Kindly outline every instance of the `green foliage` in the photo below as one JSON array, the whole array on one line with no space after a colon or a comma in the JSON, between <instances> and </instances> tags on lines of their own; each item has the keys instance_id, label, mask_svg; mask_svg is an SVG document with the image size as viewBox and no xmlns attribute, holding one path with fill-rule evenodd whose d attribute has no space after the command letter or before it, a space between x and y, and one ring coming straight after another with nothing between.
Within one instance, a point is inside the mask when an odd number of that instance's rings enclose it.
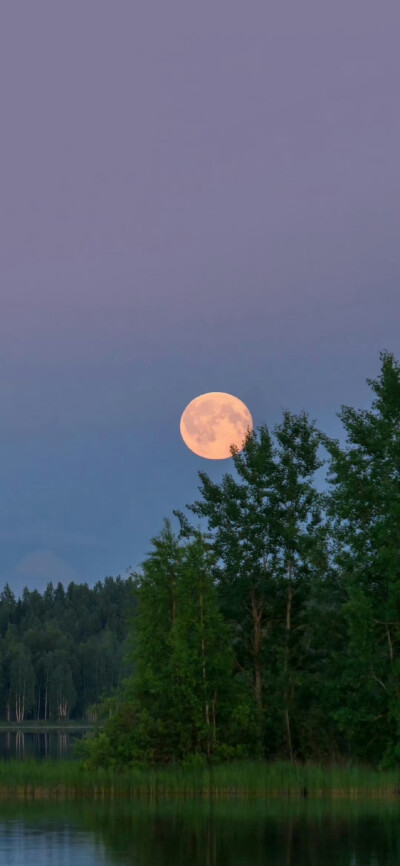
<instances>
[{"instance_id":1,"label":"green foliage","mask_svg":"<svg viewBox=\"0 0 400 866\"><path fill-rule=\"evenodd\" d=\"M50 581L43 594L25 589L18 601L7 584L0 595L0 718L7 721L84 719L89 709L105 695L116 692L125 672L124 660L129 621L134 612L133 580L107 577L103 583L99 582L91 589L85 584L70 583L66 589L59 583L56 589ZM96 710L92 720L98 720Z\"/></svg>"},{"instance_id":2,"label":"green foliage","mask_svg":"<svg viewBox=\"0 0 400 866\"><path fill-rule=\"evenodd\" d=\"M383 352L379 377L368 381L373 393L371 409L342 408L339 414L345 432L344 443L329 438L303 413L284 412L282 422L271 431L264 425L248 435L243 451L232 449L234 471L217 484L201 471L198 500L187 509L203 522L204 532L192 525L187 516L178 510L179 532L166 521L140 571L124 583L107 578L103 586L48 586L44 594L25 592L18 602L7 584L0 597L0 677L3 717L34 715L38 708L54 718L86 714L105 723L101 735L76 746L90 771L154 768L167 764L201 776L241 759L288 759L295 770L299 762L360 763L396 771L400 761L400 366L390 353ZM325 462L329 464L324 493L317 488L318 474Z\"/></svg>"},{"instance_id":3,"label":"green foliage","mask_svg":"<svg viewBox=\"0 0 400 866\"><path fill-rule=\"evenodd\" d=\"M357 410L344 406L339 414L347 435L345 448L324 436L324 443L331 457L329 480L331 488L328 504L333 526L333 555L346 595L342 608L344 637L341 658L340 685L340 705L333 714L346 738L352 755L368 761L397 761L400 714L400 691L399 684L400 662L400 425L400 367L391 354L384 351L381 355L381 373L377 380L367 380L375 395L370 410Z\"/></svg>"},{"instance_id":4,"label":"green foliage","mask_svg":"<svg viewBox=\"0 0 400 866\"><path fill-rule=\"evenodd\" d=\"M306 760L357 760L388 766L399 763L400 719L400 367L388 353L382 353L380 378L369 381L375 395L370 411L343 407L340 416L348 439L344 446L324 435L306 415L286 413L271 433L265 425L248 436L243 451L232 450L235 474L225 475L219 485L200 472L200 499L188 508L208 525L204 534L194 528L183 513L175 512L180 522L180 537L175 537L168 522L153 543L153 549L135 580L138 614L131 635L133 673L118 711L107 724L102 749L114 760L147 761L151 763L232 760L239 755ZM328 453L328 492L320 493L316 485L316 474L323 464L321 447ZM122 706L131 707L124 717Z\"/></svg>"},{"instance_id":5,"label":"green foliage","mask_svg":"<svg viewBox=\"0 0 400 866\"><path fill-rule=\"evenodd\" d=\"M213 483L205 473L200 473L202 498L189 507L193 513L207 520L210 537L219 562L217 575L222 609L232 629L237 665L252 684L258 710L259 740L266 754L286 753L293 759L295 749L301 750L300 710L296 699L301 679L297 671L302 657L301 634L305 609L310 590L310 583L328 570L327 528L323 520L323 497L315 489L314 476L323 463L318 455L320 435L304 413L296 416L285 411L282 424L275 426L272 436L265 424L257 433L249 434L243 452L233 449L233 457L238 479L226 474L220 485Z\"/></svg>"},{"instance_id":6,"label":"green foliage","mask_svg":"<svg viewBox=\"0 0 400 866\"><path fill-rule=\"evenodd\" d=\"M130 658L134 674L125 684L125 700L106 723L102 737L81 747L87 753L88 766L130 764L144 761L153 764L190 760L190 755L197 755L209 760L214 756L248 754L253 748L255 708L234 676L235 660L228 627L221 612L213 572L215 552L199 532L189 539L174 535L168 520L160 535L153 539L153 549L143 565L141 574L135 576L137 607Z\"/></svg>"}]
</instances>

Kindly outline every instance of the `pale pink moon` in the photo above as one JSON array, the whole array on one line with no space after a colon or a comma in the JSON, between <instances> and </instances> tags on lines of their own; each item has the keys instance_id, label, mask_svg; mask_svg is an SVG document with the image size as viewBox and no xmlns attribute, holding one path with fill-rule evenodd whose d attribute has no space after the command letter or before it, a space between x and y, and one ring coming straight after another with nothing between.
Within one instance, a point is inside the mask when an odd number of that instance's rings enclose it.
<instances>
[{"instance_id":1,"label":"pale pink moon","mask_svg":"<svg viewBox=\"0 0 400 866\"><path fill-rule=\"evenodd\" d=\"M224 392L210 392L199 396L189 403L182 414L180 422L180 432L187 447L199 456L209 459L225 459L231 457L230 448L233 445L242 450L248 432L253 430L253 423L251 414L245 404L239 398Z\"/></svg>"}]
</instances>

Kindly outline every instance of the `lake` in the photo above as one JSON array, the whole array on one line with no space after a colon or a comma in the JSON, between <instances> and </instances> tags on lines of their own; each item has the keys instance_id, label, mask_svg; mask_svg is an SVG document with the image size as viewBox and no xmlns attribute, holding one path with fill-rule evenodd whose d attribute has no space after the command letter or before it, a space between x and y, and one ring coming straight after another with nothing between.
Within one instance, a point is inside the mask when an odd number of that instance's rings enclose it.
<instances>
[{"instance_id":1,"label":"lake","mask_svg":"<svg viewBox=\"0 0 400 866\"><path fill-rule=\"evenodd\" d=\"M0 802L0 866L68 866L174 866L303 866L397 866L400 862L400 807L397 803L300 801L208 801L204 800L169 801L157 804L140 801L87 802L43 802L38 803Z\"/></svg>"},{"instance_id":2,"label":"lake","mask_svg":"<svg viewBox=\"0 0 400 866\"><path fill-rule=\"evenodd\" d=\"M0 729L0 759L4 760L11 759L24 759L31 758L44 759L67 758L72 756L74 740L82 738L83 734L87 733L89 737L94 734L83 729L69 730L62 729L46 730L8 730Z\"/></svg>"}]
</instances>

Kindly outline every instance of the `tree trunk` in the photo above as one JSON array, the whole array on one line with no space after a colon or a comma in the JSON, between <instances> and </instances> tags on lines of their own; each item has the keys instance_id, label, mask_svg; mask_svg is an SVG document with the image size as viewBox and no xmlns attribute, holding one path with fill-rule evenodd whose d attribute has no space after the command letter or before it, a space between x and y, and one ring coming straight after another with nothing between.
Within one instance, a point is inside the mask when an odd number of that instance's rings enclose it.
<instances>
[{"instance_id":1,"label":"tree trunk","mask_svg":"<svg viewBox=\"0 0 400 866\"><path fill-rule=\"evenodd\" d=\"M201 589L199 594L200 612L201 638L202 679L203 679L204 699L205 718L207 729L207 741L206 746L208 757L210 754L210 721L209 706L207 696L207 686L206 665L205 652L204 629L203 597Z\"/></svg>"},{"instance_id":2,"label":"tree trunk","mask_svg":"<svg viewBox=\"0 0 400 866\"><path fill-rule=\"evenodd\" d=\"M393 664L393 658L394 656L393 651L393 647L389 626L387 622L386 625L386 629L388 641L389 651L389 653L391 664Z\"/></svg>"},{"instance_id":3,"label":"tree trunk","mask_svg":"<svg viewBox=\"0 0 400 866\"><path fill-rule=\"evenodd\" d=\"M216 744L216 706L217 692L215 689L212 704L212 720L213 742L213 747L215 750Z\"/></svg>"},{"instance_id":4,"label":"tree trunk","mask_svg":"<svg viewBox=\"0 0 400 866\"><path fill-rule=\"evenodd\" d=\"M175 574L173 574L172 579L172 626L176 625L175 624L176 618L176 579Z\"/></svg>"},{"instance_id":5,"label":"tree trunk","mask_svg":"<svg viewBox=\"0 0 400 866\"><path fill-rule=\"evenodd\" d=\"M45 700L44 715L45 722L47 719L47 715L48 695L48 672L46 675Z\"/></svg>"},{"instance_id":6,"label":"tree trunk","mask_svg":"<svg viewBox=\"0 0 400 866\"><path fill-rule=\"evenodd\" d=\"M6 708L7 721L10 722L11 720L11 683L10 686L7 699Z\"/></svg>"},{"instance_id":7,"label":"tree trunk","mask_svg":"<svg viewBox=\"0 0 400 866\"><path fill-rule=\"evenodd\" d=\"M25 713L25 706L26 686L26 675L24 675L23 691L22 698L22 714L21 721L25 720L24 719Z\"/></svg>"},{"instance_id":8,"label":"tree trunk","mask_svg":"<svg viewBox=\"0 0 400 866\"><path fill-rule=\"evenodd\" d=\"M289 705L289 646L291 627L291 610L293 593L292 586L292 566L290 563L289 570L289 583L287 592L286 611L286 635L285 658L284 672L285 690L285 708L284 713L288 750L291 763L293 763L293 754Z\"/></svg>"},{"instance_id":9,"label":"tree trunk","mask_svg":"<svg viewBox=\"0 0 400 866\"><path fill-rule=\"evenodd\" d=\"M254 686L256 701L259 709L262 709L263 700L262 687L262 667L261 654L263 638L262 632L263 610L263 600L257 599L253 586L251 589L251 609L253 624L252 648L253 652L254 676Z\"/></svg>"}]
</instances>

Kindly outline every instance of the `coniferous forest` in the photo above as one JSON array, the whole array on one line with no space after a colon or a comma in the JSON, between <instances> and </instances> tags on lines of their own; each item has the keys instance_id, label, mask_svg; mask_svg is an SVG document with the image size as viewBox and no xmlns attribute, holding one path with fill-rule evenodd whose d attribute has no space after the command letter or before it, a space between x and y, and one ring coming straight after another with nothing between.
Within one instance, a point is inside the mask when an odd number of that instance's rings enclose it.
<instances>
[{"instance_id":1,"label":"coniferous forest","mask_svg":"<svg viewBox=\"0 0 400 866\"><path fill-rule=\"evenodd\" d=\"M8 722L40 721L59 722L71 719L97 721L96 702L110 692L116 690L123 677L129 614L133 614L135 601L132 595L132 580L107 577L104 582L98 582L92 589L86 584L70 583L65 590L60 582L56 587L50 582L44 592L24 590L18 601L7 583L0 595L0 720Z\"/></svg>"},{"instance_id":2,"label":"coniferous forest","mask_svg":"<svg viewBox=\"0 0 400 866\"><path fill-rule=\"evenodd\" d=\"M44 594L27 593L16 603L7 587L1 598L2 716L44 717L45 694L49 716L92 714L105 722L103 731L78 747L89 766L184 763L254 758L363 763L379 767L398 766L400 751L400 366L391 353L383 352L378 377L368 381L372 400L366 410L344 406L338 414L344 431L340 441L329 438L305 413L284 412L281 422L271 430L265 425L249 435L243 452L234 452L231 468L218 485L201 471L198 499L163 524L141 568L126 581L108 579L90 590L85 586L48 588Z\"/></svg>"}]
</instances>

